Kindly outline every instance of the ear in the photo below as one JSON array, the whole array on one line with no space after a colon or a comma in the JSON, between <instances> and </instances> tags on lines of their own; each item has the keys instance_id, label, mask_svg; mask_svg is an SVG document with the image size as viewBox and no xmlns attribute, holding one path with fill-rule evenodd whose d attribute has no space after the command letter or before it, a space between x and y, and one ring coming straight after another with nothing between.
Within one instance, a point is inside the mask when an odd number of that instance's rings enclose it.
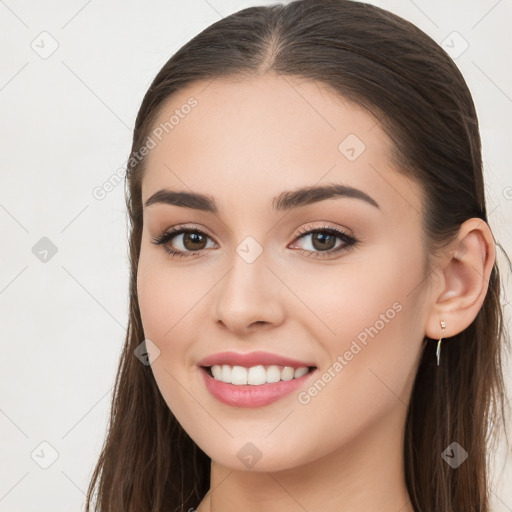
<instances>
[{"instance_id":1,"label":"ear","mask_svg":"<svg viewBox=\"0 0 512 512\"><path fill-rule=\"evenodd\" d=\"M470 325L480 310L486 295L490 276L496 256L494 238L488 225L484 220L477 218L470 218L461 225L456 240L445 249L435 272L439 277L432 289L432 305L425 327L425 335L432 339L447 338L458 334ZM441 319L446 323L446 329L442 331L440 324Z\"/></svg>"}]
</instances>

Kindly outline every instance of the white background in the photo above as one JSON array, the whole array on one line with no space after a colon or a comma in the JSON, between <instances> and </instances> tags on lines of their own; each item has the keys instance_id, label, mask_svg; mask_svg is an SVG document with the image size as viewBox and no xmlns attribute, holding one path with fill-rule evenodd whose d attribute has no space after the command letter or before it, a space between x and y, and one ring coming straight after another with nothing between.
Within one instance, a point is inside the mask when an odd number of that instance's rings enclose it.
<instances>
[{"instance_id":1,"label":"white background","mask_svg":"<svg viewBox=\"0 0 512 512\"><path fill-rule=\"evenodd\" d=\"M162 65L182 45L211 23L244 7L273 3L218 0L129 2L88 0L33 2L0 0L0 117L1 121L0 256L0 381L0 512L65 511L82 510L87 486L105 434L114 378L127 324L128 298L127 234L123 184L117 186L104 200L97 200L91 192L122 167L128 156L135 117L146 89ZM512 217L511 128L512 106L511 40L512 2L508 0L467 1L385 0L372 2L413 22L441 44L455 30L470 46L455 60L467 81L477 107L481 128L489 218L495 237L510 255L512 246L510 223ZM497 479L492 492L495 512L512 511L512 465L504 447L498 452ZM57 253L42 263L32 250L44 236L56 247ZM54 463L44 470L35 461L50 463L52 451L47 442L59 453ZM58 49L44 59L37 52L49 51L58 42ZM502 267L510 298L510 274ZM464 41L454 38L454 49L461 51ZM511 389L510 370L507 366L509 393ZM509 322L511 307L504 308Z\"/></svg>"}]
</instances>

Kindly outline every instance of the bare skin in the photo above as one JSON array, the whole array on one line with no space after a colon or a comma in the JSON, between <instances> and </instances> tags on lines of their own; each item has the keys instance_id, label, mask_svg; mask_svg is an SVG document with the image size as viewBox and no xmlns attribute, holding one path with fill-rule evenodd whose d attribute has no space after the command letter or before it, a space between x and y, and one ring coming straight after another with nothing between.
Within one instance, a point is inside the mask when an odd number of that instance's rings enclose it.
<instances>
[{"instance_id":1,"label":"bare skin","mask_svg":"<svg viewBox=\"0 0 512 512\"><path fill-rule=\"evenodd\" d=\"M397 172L389 157L392 142L370 114L316 83L270 75L239 81L222 80L193 84L167 100L154 125L163 123L192 96L199 102L149 153L142 188L143 204L160 189L201 193L214 199L219 210L215 213L158 202L145 208L138 276L138 295L145 336L161 350L151 367L165 401L188 434L212 460L211 488L198 507L199 512L261 511L298 512L413 511L404 479L402 444L407 406L426 336L435 339L456 335L473 321L483 302L496 252L491 232L485 221L470 219L462 225L456 240L433 260L434 272L427 274L420 215L423 198L420 186ZM206 390L197 362L203 357L226 350L245 352L261 350L315 363L317 379L328 373L332 378L316 393L308 391L316 379L303 388L301 398L295 392L263 407L243 408L222 404ZM271 200L285 190L339 183L361 190L379 205L358 198L337 196L287 211L274 212ZM178 225L207 232L204 247L193 256L175 257L150 241L164 231ZM344 239L334 236L329 255L304 230L340 229L358 241L348 249ZM249 264L235 249L250 235L263 252ZM251 468L238 454L249 442L262 456ZM195 247L179 233L166 246L193 254ZM332 369L339 356L345 361L341 370ZM448 326L442 334L440 320Z\"/></svg>"}]
</instances>

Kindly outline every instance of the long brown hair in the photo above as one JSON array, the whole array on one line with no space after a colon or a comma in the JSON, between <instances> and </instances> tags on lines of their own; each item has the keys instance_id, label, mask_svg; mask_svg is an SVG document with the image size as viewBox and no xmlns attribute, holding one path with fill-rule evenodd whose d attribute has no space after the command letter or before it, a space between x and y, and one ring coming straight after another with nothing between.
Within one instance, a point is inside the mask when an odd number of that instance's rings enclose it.
<instances>
[{"instance_id":1,"label":"long brown hair","mask_svg":"<svg viewBox=\"0 0 512 512\"><path fill-rule=\"evenodd\" d=\"M313 80L330 87L334 93L357 103L374 115L394 142L394 161L398 171L421 184L425 193L423 229L429 256L451 241L464 221L475 216L487 222L478 121L473 101L462 74L442 48L416 26L393 14L372 5L344 0L300 0L289 3L247 8L215 22L178 50L161 69L144 97L136 121L131 152L126 175L126 202L130 223L129 253L131 266L129 326L116 378L108 433L88 489L86 509L107 512L174 512L196 507L209 489L210 461L184 431L162 398L151 370L134 356L134 350L144 339L136 287L143 218L141 192L145 160L138 151L145 144L164 100L187 85L220 77L245 78L270 73ZM500 274L495 262L489 281L486 298L473 323L443 346L441 366L435 364L435 343L427 343L419 366L409 406L404 439L406 483L415 511L470 511L489 512L490 495L488 472L489 441L497 439L498 426L505 426L505 395L501 351L510 343L504 327L500 298ZM469 459L455 470L440 455L454 441L469 453Z\"/></svg>"}]
</instances>

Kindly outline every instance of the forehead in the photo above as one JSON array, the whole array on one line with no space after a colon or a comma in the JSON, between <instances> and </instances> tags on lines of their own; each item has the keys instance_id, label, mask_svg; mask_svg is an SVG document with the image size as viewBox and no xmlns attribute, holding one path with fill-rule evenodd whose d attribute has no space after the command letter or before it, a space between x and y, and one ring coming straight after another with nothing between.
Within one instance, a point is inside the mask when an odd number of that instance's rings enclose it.
<instances>
[{"instance_id":1,"label":"forehead","mask_svg":"<svg viewBox=\"0 0 512 512\"><path fill-rule=\"evenodd\" d=\"M240 200L239 190L250 191L253 199L264 203L284 190L313 185L323 181L335 182L357 187L374 196L387 197L390 206L402 194L415 195L413 184L394 170L390 159L391 141L374 117L360 106L348 101L320 83L296 78L266 75L258 78L234 79L218 79L189 85L163 103L150 133L153 147L148 154L142 188L143 201L160 189L190 190L219 197L225 196L226 202ZM408 197L408 203L419 201L419 197Z\"/></svg>"}]
</instances>

